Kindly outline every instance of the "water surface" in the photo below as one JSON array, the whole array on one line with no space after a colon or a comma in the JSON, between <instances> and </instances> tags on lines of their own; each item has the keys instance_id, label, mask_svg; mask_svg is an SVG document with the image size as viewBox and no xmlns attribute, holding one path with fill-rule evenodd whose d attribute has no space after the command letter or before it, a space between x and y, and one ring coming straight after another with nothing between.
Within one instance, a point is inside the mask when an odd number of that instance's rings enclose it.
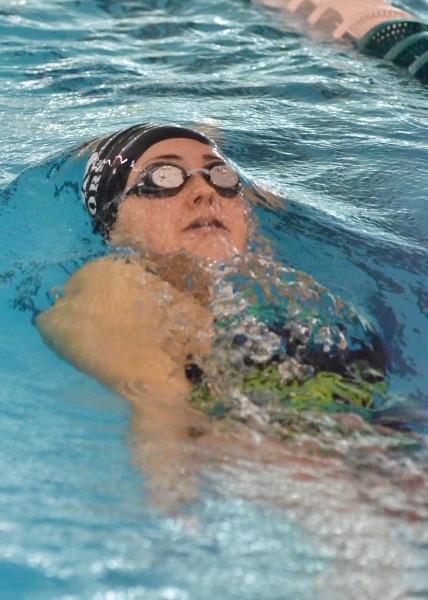
<instances>
[{"instance_id":1,"label":"water surface","mask_svg":"<svg viewBox=\"0 0 428 600\"><path fill-rule=\"evenodd\" d=\"M305 271L366 314L380 331L390 356L390 391L407 396L416 406L406 425L428 432L427 323L427 88L390 64L358 56L351 48L310 39L273 13L244 1L115 1L28 0L0 6L0 34L2 42L1 133L3 159L0 168L3 250L0 266L2 386L0 514L0 596L7 598L81 598L216 599L411 598L428 596L426 519L413 523L396 507L418 505L417 491L403 497L391 473L370 479L369 452L363 472L340 477L342 460L332 464L333 471L292 466L264 471L249 463L206 473L201 501L189 509L189 521L164 517L148 504L143 474L134 466L128 444L130 412L126 402L66 364L44 347L32 322L33 315L50 304L49 288L61 285L80 264L106 249L91 232L77 193L82 164L71 161L66 150L79 142L135 123L154 120L209 124L222 132L226 152L252 178L268 186L286 199L286 211L258 213L277 259ZM418 464L401 460L399 473L416 473L426 462L423 449ZM428 21L428 6L424 0L411 0L405 5ZM363 499L361 488L371 491Z\"/></svg>"}]
</instances>

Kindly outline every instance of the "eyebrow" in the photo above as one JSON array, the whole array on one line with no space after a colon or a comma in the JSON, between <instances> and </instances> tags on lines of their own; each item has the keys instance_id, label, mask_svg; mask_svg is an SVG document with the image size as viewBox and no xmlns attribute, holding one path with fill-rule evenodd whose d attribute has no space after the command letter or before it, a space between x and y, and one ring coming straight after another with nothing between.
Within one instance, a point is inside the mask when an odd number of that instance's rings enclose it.
<instances>
[{"instance_id":1,"label":"eyebrow","mask_svg":"<svg viewBox=\"0 0 428 600\"><path fill-rule=\"evenodd\" d=\"M184 156L173 154L169 154L165 155L159 156L153 158L153 160L184 160L185 158ZM202 157L205 160L209 160L213 159L224 160L219 156L211 154L207 154Z\"/></svg>"}]
</instances>

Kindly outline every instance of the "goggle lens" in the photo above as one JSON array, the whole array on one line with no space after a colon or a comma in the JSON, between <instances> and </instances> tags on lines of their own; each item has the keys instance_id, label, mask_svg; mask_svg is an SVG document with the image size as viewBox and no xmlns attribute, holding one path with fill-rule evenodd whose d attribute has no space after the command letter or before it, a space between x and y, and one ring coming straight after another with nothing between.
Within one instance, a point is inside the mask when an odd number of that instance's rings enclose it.
<instances>
[{"instance_id":1,"label":"goggle lens","mask_svg":"<svg viewBox=\"0 0 428 600\"><path fill-rule=\"evenodd\" d=\"M209 170L209 174L211 181L214 185L218 187L227 189L234 188L239 184L239 178L237 174L230 166L226 165L216 165Z\"/></svg>"},{"instance_id":2,"label":"goggle lens","mask_svg":"<svg viewBox=\"0 0 428 600\"><path fill-rule=\"evenodd\" d=\"M183 185L185 180L184 175L181 169L172 165L163 165L158 167L151 172L151 183L160 188L169 189L178 188Z\"/></svg>"}]
</instances>

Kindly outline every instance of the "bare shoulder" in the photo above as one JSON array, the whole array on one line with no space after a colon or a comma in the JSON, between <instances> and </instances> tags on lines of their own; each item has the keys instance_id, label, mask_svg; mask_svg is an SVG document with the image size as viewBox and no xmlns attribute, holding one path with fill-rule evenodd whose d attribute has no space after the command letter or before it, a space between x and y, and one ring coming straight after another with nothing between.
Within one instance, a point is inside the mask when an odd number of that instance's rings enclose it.
<instances>
[{"instance_id":1,"label":"bare shoulder","mask_svg":"<svg viewBox=\"0 0 428 600\"><path fill-rule=\"evenodd\" d=\"M157 308L162 311L166 309L174 311L179 305L182 309L186 306L197 313L201 313L202 308L200 304L191 293L183 292L154 272L150 271L137 257L125 258L116 254L112 254L88 263L70 277L64 288L64 296L58 300L57 304L61 304L63 300L75 303L77 299L87 301L86 310L98 314L117 309L119 303L121 308L132 312L137 310L141 317L141 307L153 309Z\"/></svg>"},{"instance_id":2,"label":"bare shoulder","mask_svg":"<svg viewBox=\"0 0 428 600\"><path fill-rule=\"evenodd\" d=\"M147 288L160 285L159 278L147 272L142 265L135 260L129 260L113 254L88 263L72 275L64 287L64 298L75 298L81 296L88 298L92 296L101 297L108 302L102 304L106 308L119 300L131 305L136 296L141 297Z\"/></svg>"},{"instance_id":3,"label":"bare shoulder","mask_svg":"<svg viewBox=\"0 0 428 600\"><path fill-rule=\"evenodd\" d=\"M63 294L50 309L38 316L37 323L40 332L47 344L61 356L82 370L115 387L126 385L141 379L151 386L156 386L157 382L171 379L183 381L184 375L184 362L187 356L208 352L210 340L210 317L206 310L189 294L181 292L157 275L146 270L138 260L128 260L120 256L112 255L88 263L73 275L65 285Z\"/></svg>"}]
</instances>

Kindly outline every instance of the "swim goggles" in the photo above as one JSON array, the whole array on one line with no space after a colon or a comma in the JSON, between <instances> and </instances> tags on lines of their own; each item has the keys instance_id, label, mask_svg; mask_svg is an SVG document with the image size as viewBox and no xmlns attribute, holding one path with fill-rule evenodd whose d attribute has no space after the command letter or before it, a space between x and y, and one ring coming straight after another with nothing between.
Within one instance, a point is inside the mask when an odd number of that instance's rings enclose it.
<instances>
[{"instance_id":1,"label":"swim goggles","mask_svg":"<svg viewBox=\"0 0 428 600\"><path fill-rule=\"evenodd\" d=\"M220 163L207 168L201 168L188 171L178 166L169 164L159 164L151 166L144 170L139 182L125 192L125 196L134 195L144 195L158 197L163 197L172 196L178 193L184 186L189 178L199 173L203 174L206 181L222 195L227 196L235 196L240 190L240 180L238 174L228 164Z\"/></svg>"}]
</instances>

